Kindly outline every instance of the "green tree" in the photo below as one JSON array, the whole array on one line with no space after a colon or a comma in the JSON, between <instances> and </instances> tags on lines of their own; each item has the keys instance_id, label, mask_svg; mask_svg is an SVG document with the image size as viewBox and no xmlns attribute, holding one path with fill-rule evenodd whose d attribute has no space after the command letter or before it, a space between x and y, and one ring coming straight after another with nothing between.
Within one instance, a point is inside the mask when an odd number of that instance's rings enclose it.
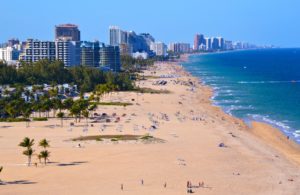
<instances>
[{"instance_id":1,"label":"green tree","mask_svg":"<svg viewBox=\"0 0 300 195\"><path fill-rule=\"evenodd\" d=\"M98 106L97 103L91 103L88 108L88 111L92 112L92 115L94 111L96 111Z\"/></svg>"},{"instance_id":2,"label":"green tree","mask_svg":"<svg viewBox=\"0 0 300 195\"><path fill-rule=\"evenodd\" d=\"M39 146L42 147L43 147L44 150L40 152L40 154L38 156L39 159L44 159L44 160L45 166L50 155L50 153L47 149L46 151L46 148L50 147L49 141L45 139L43 139L39 142Z\"/></svg>"},{"instance_id":3,"label":"green tree","mask_svg":"<svg viewBox=\"0 0 300 195\"><path fill-rule=\"evenodd\" d=\"M79 123L80 121L80 117L81 109L79 104L75 102L72 106L69 111L70 115L74 117L75 119L76 124L77 122L78 117L79 119Z\"/></svg>"},{"instance_id":4,"label":"green tree","mask_svg":"<svg viewBox=\"0 0 300 195\"><path fill-rule=\"evenodd\" d=\"M63 127L63 119L65 115L63 112L59 112L57 115L57 117L61 119L61 127Z\"/></svg>"},{"instance_id":5,"label":"green tree","mask_svg":"<svg viewBox=\"0 0 300 195\"><path fill-rule=\"evenodd\" d=\"M71 98L67 98L67 99L63 101L63 108L69 110L71 109L74 103L73 99Z\"/></svg>"},{"instance_id":6,"label":"green tree","mask_svg":"<svg viewBox=\"0 0 300 195\"><path fill-rule=\"evenodd\" d=\"M44 159L44 163L46 166L47 162L47 161L50 156L50 152L48 150L45 150L41 151L39 155L39 159Z\"/></svg>"},{"instance_id":7,"label":"green tree","mask_svg":"<svg viewBox=\"0 0 300 195\"><path fill-rule=\"evenodd\" d=\"M61 100L62 99L56 98L54 98L50 101L52 101L53 115L54 118L56 116L56 112L58 109L60 113L63 108L63 104Z\"/></svg>"},{"instance_id":8,"label":"green tree","mask_svg":"<svg viewBox=\"0 0 300 195\"><path fill-rule=\"evenodd\" d=\"M88 112L88 110L84 110L83 109L82 114L86 119L86 126L88 126L89 110Z\"/></svg>"},{"instance_id":9,"label":"green tree","mask_svg":"<svg viewBox=\"0 0 300 195\"><path fill-rule=\"evenodd\" d=\"M21 112L22 116L26 119L26 126L28 129L30 120L30 115L31 115L33 111L32 107L33 107L31 103L25 103L23 107L22 109L21 107Z\"/></svg>"},{"instance_id":10,"label":"green tree","mask_svg":"<svg viewBox=\"0 0 300 195\"><path fill-rule=\"evenodd\" d=\"M44 139L43 139L39 142L39 146L44 148L45 149L48 147L50 147L49 142L48 140Z\"/></svg>"},{"instance_id":11,"label":"green tree","mask_svg":"<svg viewBox=\"0 0 300 195\"><path fill-rule=\"evenodd\" d=\"M32 165L31 164L31 158L34 152L34 149L33 151L32 147L34 144L34 139L31 139L27 137L25 137L21 143L20 142L19 146L27 149L23 151L23 154L28 157L28 166Z\"/></svg>"}]
</instances>

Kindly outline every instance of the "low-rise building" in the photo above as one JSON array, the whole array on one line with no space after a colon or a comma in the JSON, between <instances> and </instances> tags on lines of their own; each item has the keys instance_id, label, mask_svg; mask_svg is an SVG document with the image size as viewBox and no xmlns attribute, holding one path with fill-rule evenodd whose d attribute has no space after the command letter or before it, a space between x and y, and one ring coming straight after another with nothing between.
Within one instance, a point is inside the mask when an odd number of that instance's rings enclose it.
<instances>
[{"instance_id":1,"label":"low-rise building","mask_svg":"<svg viewBox=\"0 0 300 195\"><path fill-rule=\"evenodd\" d=\"M136 59L140 59L138 58L143 59L148 59L148 57L149 57L147 52L134 52L136 53L132 53L132 57Z\"/></svg>"}]
</instances>

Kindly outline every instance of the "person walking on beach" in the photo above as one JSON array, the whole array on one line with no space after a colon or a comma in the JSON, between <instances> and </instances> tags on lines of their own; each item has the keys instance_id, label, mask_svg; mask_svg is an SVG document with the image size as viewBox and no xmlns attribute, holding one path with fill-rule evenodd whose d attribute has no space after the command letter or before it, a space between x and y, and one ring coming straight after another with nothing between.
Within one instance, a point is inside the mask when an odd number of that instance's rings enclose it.
<instances>
[{"instance_id":1,"label":"person walking on beach","mask_svg":"<svg viewBox=\"0 0 300 195\"><path fill-rule=\"evenodd\" d=\"M122 187L124 187L122 183L121 186L121 190L123 191L124 188Z\"/></svg>"},{"instance_id":2,"label":"person walking on beach","mask_svg":"<svg viewBox=\"0 0 300 195\"><path fill-rule=\"evenodd\" d=\"M167 183L165 181L164 186L165 189L167 187Z\"/></svg>"},{"instance_id":3,"label":"person walking on beach","mask_svg":"<svg viewBox=\"0 0 300 195\"><path fill-rule=\"evenodd\" d=\"M141 179L141 185L144 185L144 181L145 180Z\"/></svg>"}]
</instances>

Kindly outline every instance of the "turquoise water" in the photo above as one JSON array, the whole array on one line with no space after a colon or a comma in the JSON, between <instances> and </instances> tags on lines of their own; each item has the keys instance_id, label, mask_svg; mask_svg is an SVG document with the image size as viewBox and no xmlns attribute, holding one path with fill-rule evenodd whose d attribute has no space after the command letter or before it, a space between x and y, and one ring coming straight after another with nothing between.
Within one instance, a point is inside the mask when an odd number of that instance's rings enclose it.
<instances>
[{"instance_id":1,"label":"turquoise water","mask_svg":"<svg viewBox=\"0 0 300 195\"><path fill-rule=\"evenodd\" d=\"M254 50L219 53L191 56L188 62L183 64L186 70L198 77L206 84L212 87L214 91L213 101L215 105L222 107L227 113L242 119L248 122L254 120L268 123L279 129L299 143L300 143L300 49L269 49L267 50Z\"/></svg>"}]
</instances>

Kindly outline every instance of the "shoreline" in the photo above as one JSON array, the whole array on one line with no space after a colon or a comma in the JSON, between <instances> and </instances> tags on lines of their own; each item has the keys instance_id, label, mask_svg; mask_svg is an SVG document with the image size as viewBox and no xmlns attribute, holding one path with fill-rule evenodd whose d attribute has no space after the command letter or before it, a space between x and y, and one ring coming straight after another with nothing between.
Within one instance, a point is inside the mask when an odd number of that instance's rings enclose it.
<instances>
[{"instance_id":1,"label":"shoreline","mask_svg":"<svg viewBox=\"0 0 300 195\"><path fill-rule=\"evenodd\" d=\"M199 83L199 79L190 75L178 62L158 62L153 66L143 72L147 80L136 81L141 88L150 88L157 91L167 90L171 93L115 92L101 98L101 102L131 102L131 106L110 106L100 105L95 112L99 115L106 114L111 122L94 122L94 118L89 120L89 127L85 129L87 122L83 120L73 125L74 119L69 118L64 120L64 126L60 126L62 120L53 118L43 122L31 122L27 129L25 123L2 123L0 129L0 166L4 167L0 179L6 183L1 186L1 194L93 194L97 193L102 194L131 195L150 194L181 195L187 193L187 181L192 182L194 194L204 195L225 194L255 194L262 195L297 194L300 189L300 175L299 164L291 162L294 153L284 153L275 148L270 140L273 135L267 128L265 136L257 127L255 132L251 132L243 121L227 114L219 107L213 106L210 98L213 92L209 87ZM23 149L17 145L25 136L36 140L33 148L36 152L31 161L38 166L26 167L27 157L22 154ZM50 163L46 166L38 161L37 154L42 148L38 147L38 142L45 138L50 141ZM141 136L151 138L147 141L135 140ZM134 137L127 141L119 140L123 137ZM281 141L274 140L275 145L280 147ZM117 135L117 140L109 140ZM289 147L283 151L292 151ZM122 191L119 186L125 187Z\"/></svg>"},{"instance_id":2,"label":"shoreline","mask_svg":"<svg viewBox=\"0 0 300 195\"><path fill-rule=\"evenodd\" d=\"M214 95L213 89L209 86L204 84L200 78L194 76L183 67L180 63L184 63L189 61L190 56L197 55L204 55L202 54L184 54L183 58L177 62L180 67L190 76L198 79L199 83L204 86L211 90L211 94L209 98L210 103L212 107L215 107L221 110L224 114L237 120L243 123L243 127L244 127L246 131L254 135L260 139L264 141L273 148L280 152L285 156L291 161L300 165L300 144L283 133L283 131L273 125L266 122L250 120L248 125L245 120L239 118L229 114L224 111L222 107L214 104L212 98Z\"/></svg>"}]
</instances>

